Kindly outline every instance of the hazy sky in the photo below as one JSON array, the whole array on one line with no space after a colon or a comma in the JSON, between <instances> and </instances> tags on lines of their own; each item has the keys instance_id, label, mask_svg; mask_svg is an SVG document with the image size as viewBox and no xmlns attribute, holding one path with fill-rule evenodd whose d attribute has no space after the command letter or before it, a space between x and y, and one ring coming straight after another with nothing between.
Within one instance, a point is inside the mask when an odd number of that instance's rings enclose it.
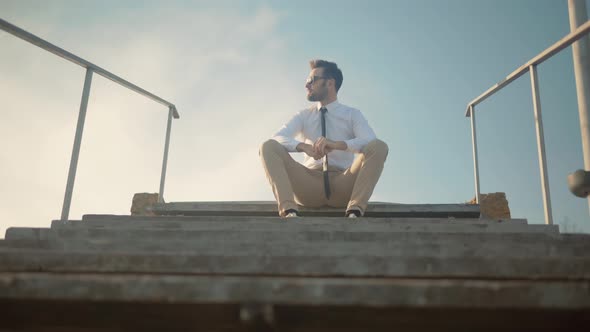
<instances>
[{"instance_id":1,"label":"hazy sky","mask_svg":"<svg viewBox=\"0 0 590 332\"><path fill-rule=\"evenodd\" d=\"M304 82L309 70L308 61L314 57L335 61L343 69L344 81L338 100L362 111L380 138L389 144L390 154L372 200L406 203L463 203L474 197L470 126L464 114L468 102L569 32L567 0L343 1L0 1L0 17L110 71L176 104L181 117L173 122L165 197L167 201L268 200L274 199L258 157L258 146L297 111L309 105L305 98ZM0 31L0 209L0 238L9 226L45 227L60 215L84 78L84 69ZM134 192L158 192L167 113L166 108L96 75L93 80L70 218L75 219L90 213L128 214ZM528 218L531 223L544 222L529 76L525 76L479 106L477 119L482 193L506 191L513 217ZM547 147L549 176L555 221L577 231L590 231L587 201L575 197L567 191L566 174L583 167L571 48L538 67Z\"/></svg>"}]
</instances>

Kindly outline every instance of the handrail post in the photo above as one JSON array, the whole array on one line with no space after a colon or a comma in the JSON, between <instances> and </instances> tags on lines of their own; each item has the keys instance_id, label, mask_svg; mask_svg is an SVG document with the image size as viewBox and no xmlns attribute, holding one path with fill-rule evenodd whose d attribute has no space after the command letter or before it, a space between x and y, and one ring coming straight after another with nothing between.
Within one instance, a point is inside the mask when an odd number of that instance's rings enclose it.
<instances>
[{"instance_id":1,"label":"handrail post","mask_svg":"<svg viewBox=\"0 0 590 332\"><path fill-rule=\"evenodd\" d=\"M531 80L532 95L536 129L539 163L544 207L545 223L549 225L553 224L552 212L550 194L547 170L546 155L545 151L544 134L540 98L539 91L537 69L535 65L531 65L529 68Z\"/></svg>"},{"instance_id":2,"label":"handrail post","mask_svg":"<svg viewBox=\"0 0 590 332\"><path fill-rule=\"evenodd\" d=\"M80 107L74 142L67 182L61 216L61 220L68 220L74 185L82 138L90 91L93 72L92 68L87 68L86 73Z\"/></svg>"},{"instance_id":3,"label":"handrail post","mask_svg":"<svg viewBox=\"0 0 590 332\"><path fill-rule=\"evenodd\" d=\"M469 108L471 121L472 145L473 155L474 169L475 191L475 195L476 203L479 204L480 200L480 182L479 177L478 156L477 147L476 128L474 106L470 104Z\"/></svg>"},{"instance_id":4,"label":"handrail post","mask_svg":"<svg viewBox=\"0 0 590 332\"><path fill-rule=\"evenodd\" d=\"M171 103L118 76L102 68L26 31L0 18L0 29L51 53L61 57L79 66L86 68L86 74L75 137L69 170L61 216L61 220L67 220L69 215L80 149L92 78L93 74L98 74L108 79L161 104L168 106L169 110L167 132L159 194L159 201L163 203L163 194L168 154L171 123L172 118L179 119L179 114L175 106Z\"/></svg>"},{"instance_id":5,"label":"handrail post","mask_svg":"<svg viewBox=\"0 0 590 332\"><path fill-rule=\"evenodd\" d=\"M584 167L586 171L590 171L590 76L590 36L587 35L572 44L573 60L575 76L579 116L581 133ZM583 24L588 21L586 2L585 0L568 0L568 7L571 31L573 31ZM590 196L588 196L588 203L590 208Z\"/></svg>"},{"instance_id":6,"label":"handrail post","mask_svg":"<svg viewBox=\"0 0 590 332\"><path fill-rule=\"evenodd\" d=\"M170 137L171 127L173 116L174 111L172 107L169 107L169 111L168 115L167 126L165 141L164 153L161 173L161 177L159 190L158 201L160 203L164 203L163 195L164 191L165 182L167 166L168 153L169 149Z\"/></svg>"}]
</instances>

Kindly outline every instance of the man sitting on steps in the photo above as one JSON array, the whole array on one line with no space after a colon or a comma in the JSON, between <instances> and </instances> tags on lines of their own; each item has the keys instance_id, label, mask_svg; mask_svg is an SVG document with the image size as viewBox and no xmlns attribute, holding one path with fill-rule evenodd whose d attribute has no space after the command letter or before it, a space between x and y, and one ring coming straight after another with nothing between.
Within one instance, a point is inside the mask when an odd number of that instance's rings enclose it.
<instances>
[{"instance_id":1,"label":"man sitting on steps","mask_svg":"<svg viewBox=\"0 0 590 332\"><path fill-rule=\"evenodd\" d=\"M343 82L343 74L335 63L322 60L312 60L310 63L311 71L305 85L307 92L307 100L318 103L295 114L273 137L262 144L260 154L267 176L278 204L279 215L283 217L295 217L299 216L298 205L309 207L329 206L334 207L346 207L345 217L359 217L364 215L368 201L381 174L388 152L388 146L382 141L377 139L374 132L360 111L337 102L337 94ZM305 157L303 165L293 159L288 152L305 152Z\"/></svg>"}]
</instances>

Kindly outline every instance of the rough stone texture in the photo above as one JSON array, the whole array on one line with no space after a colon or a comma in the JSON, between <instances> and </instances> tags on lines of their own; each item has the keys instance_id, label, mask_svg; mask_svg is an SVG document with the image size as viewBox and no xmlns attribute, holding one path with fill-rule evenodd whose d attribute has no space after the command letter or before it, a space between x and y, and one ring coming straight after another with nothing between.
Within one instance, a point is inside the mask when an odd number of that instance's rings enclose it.
<instances>
[{"instance_id":1,"label":"rough stone texture","mask_svg":"<svg viewBox=\"0 0 590 332\"><path fill-rule=\"evenodd\" d=\"M243 231L251 227L247 224L236 224L237 230L231 231L220 229L216 230L152 229L147 224L145 229L112 229L96 227L89 228L77 227L61 227L53 229L11 228L7 231L5 242L10 243L16 248L34 248L60 251L64 252L91 251L109 253L196 253L202 255L253 256L269 257L269 255L322 257L338 255L342 257L372 256L389 257L403 256L458 257L584 257L590 253L590 235L580 234L554 234L535 232L515 232L492 233L474 228L472 233L449 233L413 231L407 232L362 231L363 225L331 231L327 230L313 231L301 224L300 231L293 227L265 231L260 228ZM533 228L546 227L545 225L528 225Z\"/></svg>"},{"instance_id":2,"label":"rough stone texture","mask_svg":"<svg viewBox=\"0 0 590 332\"><path fill-rule=\"evenodd\" d=\"M417 218L363 218L352 222L345 218L331 218L327 217L309 218L302 218L296 223L289 223L277 217L259 217L260 220L248 217L171 217L169 221L162 217L115 216L111 220L103 219L86 218L82 220L72 220L68 221L54 220L51 225L51 229L66 228L106 228L114 230L126 230L151 228L164 230L241 231L281 231L287 232L292 231L303 232L312 231L316 232L321 231L335 232L339 231L364 232L432 232L449 233L460 232L464 233L483 232L558 232L558 225L527 225L526 219L514 220L455 219Z\"/></svg>"},{"instance_id":3,"label":"rough stone texture","mask_svg":"<svg viewBox=\"0 0 590 332\"><path fill-rule=\"evenodd\" d=\"M272 255L260 256L249 255L245 256L191 253L117 253L80 251L74 252L60 252L41 249L14 250L0 250L0 275L7 272L79 273L162 274L203 275L266 275L301 278L330 276L343 278L352 277L405 278L457 278L477 280L559 280L590 280L590 254L582 257L565 256L555 257L547 257L543 255L536 257L508 257L504 256L472 257L449 256L449 257L395 255L387 256L352 256L337 252L330 256L303 255L295 256Z\"/></svg>"},{"instance_id":4,"label":"rough stone texture","mask_svg":"<svg viewBox=\"0 0 590 332\"><path fill-rule=\"evenodd\" d=\"M131 215L140 216L153 216L155 215L151 208L154 205L158 202L158 193L135 193L132 202Z\"/></svg>"},{"instance_id":5,"label":"rough stone texture","mask_svg":"<svg viewBox=\"0 0 590 332\"><path fill-rule=\"evenodd\" d=\"M0 297L4 299L19 299L121 301L185 303L210 303L215 302L295 304L305 303L315 305L357 305L361 303L368 306L403 306L407 308L448 307L465 307L494 309L507 308L516 309L547 307L554 309L577 309L588 310L590 306L590 285L587 281L576 283L564 281L525 281L469 280L440 278L436 280L426 279L390 279L356 278L346 279L329 277L297 279L280 277L256 276L205 276L171 275L147 275L138 280L137 276L122 274L102 274L0 273Z\"/></svg>"},{"instance_id":6,"label":"rough stone texture","mask_svg":"<svg viewBox=\"0 0 590 332\"><path fill-rule=\"evenodd\" d=\"M239 223L247 223L251 225L275 225L280 224L285 227L291 227L286 225L294 225L276 216L261 216L257 217L249 216L152 216L106 215L86 214L79 220L53 220L52 225L56 227L63 225L77 225L87 227L120 227L121 225L145 227L146 223L167 227L173 224L185 226L190 225L197 227L211 223L230 227ZM450 218L390 217L365 217L352 220L342 217L307 217L297 218L299 223L309 225L329 225L336 228L345 225L357 224L384 225L415 224L487 225L494 224L516 224L527 225L527 219L481 219L477 216L470 218Z\"/></svg>"},{"instance_id":7,"label":"rough stone texture","mask_svg":"<svg viewBox=\"0 0 590 332\"><path fill-rule=\"evenodd\" d=\"M497 193L480 194L480 203L479 201L480 208L481 218L496 219L510 219L511 217L510 211L505 192L495 192ZM476 204L475 196L468 204Z\"/></svg>"},{"instance_id":8,"label":"rough stone texture","mask_svg":"<svg viewBox=\"0 0 590 332\"><path fill-rule=\"evenodd\" d=\"M332 215L314 215L307 211L303 218L284 219L251 214L277 212L268 202L195 202L155 204L144 201L143 213L163 207L172 216L137 216L87 215L81 220L55 220L49 228L8 228L5 240L0 240L0 331L40 332L211 331L317 332L322 331L515 331L590 331L590 234L560 234L556 225L527 225L526 220L498 219L479 219L480 206L469 204L398 204L376 203L371 207L381 215L352 220L341 216L341 211Z\"/></svg>"}]
</instances>

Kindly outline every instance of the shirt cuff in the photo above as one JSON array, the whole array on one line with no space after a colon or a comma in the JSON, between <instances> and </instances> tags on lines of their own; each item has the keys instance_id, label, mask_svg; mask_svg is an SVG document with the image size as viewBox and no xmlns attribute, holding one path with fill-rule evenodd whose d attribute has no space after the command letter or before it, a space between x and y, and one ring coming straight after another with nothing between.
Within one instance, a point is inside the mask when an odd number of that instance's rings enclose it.
<instances>
[{"instance_id":1,"label":"shirt cuff","mask_svg":"<svg viewBox=\"0 0 590 332\"><path fill-rule=\"evenodd\" d=\"M343 141L345 142L347 146L347 150L346 151L350 152L359 153L362 148L363 147L358 140L359 139L349 139L351 140L347 140Z\"/></svg>"}]
</instances>

